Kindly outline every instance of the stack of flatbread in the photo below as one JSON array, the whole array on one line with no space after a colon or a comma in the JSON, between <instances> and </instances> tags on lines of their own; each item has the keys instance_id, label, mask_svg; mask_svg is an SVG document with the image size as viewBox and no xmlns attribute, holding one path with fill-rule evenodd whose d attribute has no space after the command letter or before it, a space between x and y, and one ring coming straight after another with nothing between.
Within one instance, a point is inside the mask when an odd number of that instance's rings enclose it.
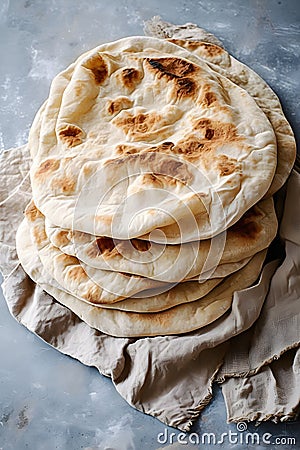
<instances>
[{"instance_id":1,"label":"stack of flatbread","mask_svg":"<svg viewBox=\"0 0 300 450\"><path fill-rule=\"evenodd\" d=\"M31 278L58 301L70 309L90 326L110 335L128 337L180 334L195 330L215 321L230 309L234 292L249 287L259 276L268 248L276 235L277 225L273 196L286 180L295 160L295 140L276 95L257 74L233 58L220 46L209 42L148 37L131 37L102 45L86 53L53 80L48 98L39 111L31 128L28 144L32 160L30 172L32 196L17 234L17 252L23 268Z\"/></svg>"}]
</instances>

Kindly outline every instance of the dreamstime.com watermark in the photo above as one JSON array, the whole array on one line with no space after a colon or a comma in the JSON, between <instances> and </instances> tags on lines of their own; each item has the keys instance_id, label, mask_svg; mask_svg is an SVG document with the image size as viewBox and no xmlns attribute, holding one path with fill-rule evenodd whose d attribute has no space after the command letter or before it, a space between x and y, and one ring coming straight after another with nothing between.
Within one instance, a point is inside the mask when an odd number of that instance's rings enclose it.
<instances>
[{"instance_id":1,"label":"dreamstime.com watermark","mask_svg":"<svg viewBox=\"0 0 300 450\"><path fill-rule=\"evenodd\" d=\"M157 442L160 444L175 444L175 443L183 445L215 445L228 444L235 445L233 444L246 445L271 445L296 446L296 437L278 436L274 436L270 433L267 432L260 435L258 432L247 432L247 423L242 422L237 423L236 431L229 430L228 432L224 432L219 434L211 432L212 433L186 433L182 432L178 434L174 432L170 432L166 427L163 432L157 434Z\"/></svg>"}]
</instances>

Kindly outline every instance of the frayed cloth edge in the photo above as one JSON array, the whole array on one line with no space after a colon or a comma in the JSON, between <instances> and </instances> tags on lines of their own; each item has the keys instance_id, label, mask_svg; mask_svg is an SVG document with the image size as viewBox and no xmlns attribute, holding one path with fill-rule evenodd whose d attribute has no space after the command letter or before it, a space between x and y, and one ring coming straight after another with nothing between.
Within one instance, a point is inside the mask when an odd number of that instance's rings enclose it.
<instances>
[{"instance_id":1,"label":"frayed cloth edge","mask_svg":"<svg viewBox=\"0 0 300 450\"><path fill-rule=\"evenodd\" d=\"M285 414L281 413L275 414L277 413L267 414L262 416L261 413L256 412L249 416L245 417L241 416L233 418L227 418L227 423L250 422L255 422L255 426L259 426L262 422L271 421L275 423L285 422L290 421L294 421L298 418L300 410L300 404L299 404L293 408L291 412Z\"/></svg>"},{"instance_id":2,"label":"frayed cloth edge","mask_svg":"<svg viewBox=\"0 0 300 450\"><path fill-rule=\"evenodd\" d=\"M246 378L253 375L257 374L262 369L266 366L279 359L282 355L288 351L299 347L300 346L300 342L298 341L288 346L278 354L276 354L266 360L260 365L254 369L251 369L247 371L235 372L226 374L216 378L214 381L219 384L220 384L224 383L227 379L232 378Z\"/></svg>"},{"instance_id":3,"label":"frayed cloth edge","mask_svg":"<svg viewBox=\"0 0 300 450\"><path fill-rule=\"evenodd\" d=\"M223 360L222 360L210 378L208 386L208 392L207 394L194 409L190 412L186 421L182 421L183 425L180 424L176 425L169 425L189 433L190 429L194 423L198 418L202 410L209 404L212 399L213 396L212 387L215 380L216 375L220 369L220 368L223 364Z\"/></svg>"}]
</instances>

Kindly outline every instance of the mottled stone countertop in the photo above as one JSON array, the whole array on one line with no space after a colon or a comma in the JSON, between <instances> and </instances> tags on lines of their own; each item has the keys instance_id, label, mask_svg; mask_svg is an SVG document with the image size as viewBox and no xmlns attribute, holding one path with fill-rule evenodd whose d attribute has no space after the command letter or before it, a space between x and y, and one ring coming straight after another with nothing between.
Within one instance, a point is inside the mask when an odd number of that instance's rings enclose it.
<instances>
[{"instance_id":1,"label":"mottled stone countertop","mask_svg":"<svg viewBox=\"0 0 300 450\"><path fill-rule=\"evenodd\" d=\"M231 53L256 71L268 82L278 95L299 143L300 135L300 70L300 4L299 0L119 0L0 0L0 150L20 145L26 142L31 123L38 108L47 96L51 80L56 73L65 67L84 51L101 43L129 35L143 35L143 21L155 15L174 23L193 22L207 29L220 38ZM0 297L0 450L36 449L41 450L63 449L152 450L168 446L157 441L158 433L165 432L165 426L158 421L132 409L116 392L110 380L103 377L94 368L89 368L57 352L14 321ZM226 423L225 407L219 389L215 388L216 397L204 411L192 430L198 433L236 431L236 425ZM297 437L298 445L273 445L262 443L247 448L267 449L300 448L299 422L280 424L265 423L256 429L251 423L248 430L284 437ZM226 443L222 445L171 445L172 450L183 448L231 448L237 450L245 449L245 444ZM169 434L175 430L167 429Z\"/></svg>"}]
</instances>

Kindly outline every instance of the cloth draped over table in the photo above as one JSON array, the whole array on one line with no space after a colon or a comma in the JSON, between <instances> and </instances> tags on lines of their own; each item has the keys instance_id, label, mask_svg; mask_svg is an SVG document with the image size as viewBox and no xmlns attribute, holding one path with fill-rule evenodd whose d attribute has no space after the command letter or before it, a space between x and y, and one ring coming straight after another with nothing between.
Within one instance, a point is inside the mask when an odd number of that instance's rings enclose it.
<instances>
[{"instance_id":1,"label":"cloth draped over table","mask_svg":"<svg viewBox=\"0 0 300 450\"><path fill-rule=\"evenodd\" d=\"M108 336L90 327L73 313L45 292L29 278L18 261L15 245L16 230L23 217L23 211L31 196L28 172L30 163L29 149L25 146L2 152L0 159L0 174L2 182L0 189L1 218L0 225L0 266L4 276L3 291L10 312L19 322L59 351L76 359L89 366L95 366L100 373L111 378L117 390L133 407L160 420L166 424L187 431L212 397L212 385L215 380L221 383L223 395L226 403L228 421L255 420L262 421L266 420L281 421L295 418L299 409L300 389L300 360L299 341L300 319L300 217L297 213L300 209L300 175L294 170L288 181L283 217L280 228L280 236L286 248L282 260L276 259L266 264L257 283L250 288L235 293L231 310L215 322L199 330L185 335L128 339Z\"/></svg>"}]
</instances>

